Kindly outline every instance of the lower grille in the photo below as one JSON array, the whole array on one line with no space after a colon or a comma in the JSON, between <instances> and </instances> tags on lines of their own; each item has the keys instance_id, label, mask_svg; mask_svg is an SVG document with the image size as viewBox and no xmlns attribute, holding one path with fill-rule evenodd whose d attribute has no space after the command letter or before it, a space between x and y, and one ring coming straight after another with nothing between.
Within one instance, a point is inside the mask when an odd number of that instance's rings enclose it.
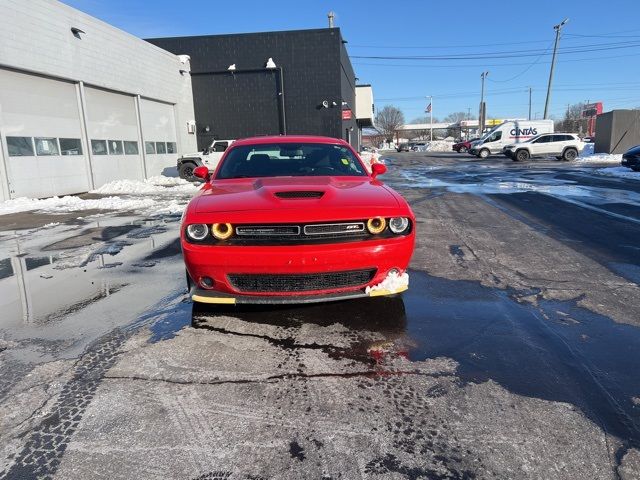
<instances>
[{"instance_id":1,"label":"lower grille","mask_svg":"<svg viewBox=\"0 0 640 480\"><path fill-rule=\"evenodd\" d=\"M348 271L308 274L229 274L228 278L232 286L237 290L243 292L297 292L325 290L360 286L371 281L376 273L376 269L364 269Z\"/></svg>"}]
</instances>

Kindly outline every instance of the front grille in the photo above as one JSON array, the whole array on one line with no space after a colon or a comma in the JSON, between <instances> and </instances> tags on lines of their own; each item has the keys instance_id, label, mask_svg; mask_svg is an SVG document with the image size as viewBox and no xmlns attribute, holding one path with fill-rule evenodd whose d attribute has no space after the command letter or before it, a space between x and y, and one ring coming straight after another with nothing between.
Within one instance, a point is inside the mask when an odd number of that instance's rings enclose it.
<instances>
[{"instance_id":1,"label":"front grille","mask_svg":"<svg viewBox=\"0 0 640 480\"><path fill-rule=\"evenodd\" d=\"M236 234L239 236L255 238L266 237L296 236L300 235L301 228L297 225L244 225L236 227Z\"/></svg>"},{"instance_id":2,"label":"front grille","mask_svg":"<svg viewBox=\"0 0 640 480\"><path fill-rule=\"evenodd\" d=\"M228 274L228 280L235 289L241 292L298 292L326 290L361 286L372 280L377 269L356 270L337 272L306 274Z\"/></svg>"},{"instance_id":3,"label":"front grille","mask_svg":"<svg viewBox=\"0 0 640 480\"><path fill-rule=\"evenodd\" d=\"M292 199L301 199L316 198L320 198L324 195L324 191L285 191L281 192L274 193L278 198Z\"/></svg>"},{"instance_id":4,"label":"front grille","mask_svg":"<svg viewBox=\"0 0 640 480\"><path fill-rule=\"evenodd\" d=\"M304 235L323 235L346 234L354 234L363 233L365 230L364 222L357 222L353 223L341 223L308 225L304 226Z\"/></svg>"},{"instance_id":5,"label":"front grille","mask_svg":"<svg viewBox=\"0 0 640 480\"><path fill-rule=\"evenodd\" d=\"M236 236L226 241L228 244L259 245L280 243L285 244L323 243L338 241L360 240L370 237L363 221L327 223L317 224L245 224L236 226Z\"/></svg>"}]
</instances>

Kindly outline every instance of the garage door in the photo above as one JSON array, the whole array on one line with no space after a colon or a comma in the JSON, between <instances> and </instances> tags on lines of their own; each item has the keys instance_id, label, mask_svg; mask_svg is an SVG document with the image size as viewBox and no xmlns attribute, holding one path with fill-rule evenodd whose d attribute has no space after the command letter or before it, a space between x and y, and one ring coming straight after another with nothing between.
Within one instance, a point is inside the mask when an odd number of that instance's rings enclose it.
<instances>
[{"instance_id":1,"label":"garage door","mask_svg":"<svg viewBox=\"0 0 640 480\"><path fill-rule=\"evenodd\" d=\"M75 84L0 69L0 132L7 170L10 197L41 197L86 192L90 187L86 148L82 140L80 114Z\"/></svg>"},{"instance_id":2,"label":"garage door","mask_svg":"<svg viewBox=\"0 0 640 480\"><path fill-rule=\"evenodd\" d=\"M144 178L136 115L135 98L132 96L120 94L91 87L85 87L85 97L87 116L87 128L91 151L93 173L96 187L118 179L135 179L140 180Z\"/></svg>"},{"instance_id":3,"label":"garage door","mask_svg":"<svg viewBox=\"0 0 640 480\"><path fill-rule=\"evenodd\" d=\"M147 173L148 177L164 174L169 175L175 174L177 160L176 129L173 105L141 98L140 104L142 129L145 143Z\"/></svg>"}]
</instances>

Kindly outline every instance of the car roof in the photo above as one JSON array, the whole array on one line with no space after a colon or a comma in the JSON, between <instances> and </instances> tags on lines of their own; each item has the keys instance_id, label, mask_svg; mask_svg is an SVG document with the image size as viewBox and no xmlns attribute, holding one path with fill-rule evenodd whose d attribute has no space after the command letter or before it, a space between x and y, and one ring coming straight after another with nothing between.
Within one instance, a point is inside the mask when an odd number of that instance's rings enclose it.
<instances>
[{"instance_id":1,"label":"car roof","mask_svg":"<svg viewBox=\"0 0 640 480\"><path fill-rule=\"evenodd\" d=\"M263 136L253 137L236 140L233 144L234 147L261 144L259 145L270 144L293 143L308 143L331 144L338 144L346 146L350 146L347 142L341 139L321 136L303 135L279 135L277 136Z\"/></svg>"}]
</instances>

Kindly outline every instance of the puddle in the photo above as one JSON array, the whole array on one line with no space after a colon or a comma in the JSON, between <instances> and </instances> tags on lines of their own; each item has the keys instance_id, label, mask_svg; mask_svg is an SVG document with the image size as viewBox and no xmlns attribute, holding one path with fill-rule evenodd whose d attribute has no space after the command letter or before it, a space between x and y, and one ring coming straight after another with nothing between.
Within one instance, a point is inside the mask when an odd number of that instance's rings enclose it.
<instances>
[{"instance_id":1,"label":"puddle","mask_svg":"<svg viewBox=\"0 0 640 480\"><path fill-rule=\"evenodd\" d=\"M567 302L543 301L539 307L519 303L508 296L509 292L483 287L473 282L440 279L414 270L410 274L410 289L400 297L367 299L315 305L271 307L224 307L213 310L206 306L194 304L192 326L225 332L216 325L215 315L229 315L251 323L273 325L294 329L305 323L328 326L338 322L355 332L348 349L317 345L330 355L369 363L377 361L381 355L394 354L418 361L440 357L451 358L459 364L457 373L462 382L481 382L493 380L515 394L574 405L604 430L633 445L640 445L640 409L634 402L640 389L640 329L613 321ZM264 338L284 349L296 349L295 338L274 339ZM372 342L370 332L381 334L386 340ZM187 325L183 316L174 324L174 330ZM169 322L161 328L166 336Z\"/></svg>"}]
</instances>

